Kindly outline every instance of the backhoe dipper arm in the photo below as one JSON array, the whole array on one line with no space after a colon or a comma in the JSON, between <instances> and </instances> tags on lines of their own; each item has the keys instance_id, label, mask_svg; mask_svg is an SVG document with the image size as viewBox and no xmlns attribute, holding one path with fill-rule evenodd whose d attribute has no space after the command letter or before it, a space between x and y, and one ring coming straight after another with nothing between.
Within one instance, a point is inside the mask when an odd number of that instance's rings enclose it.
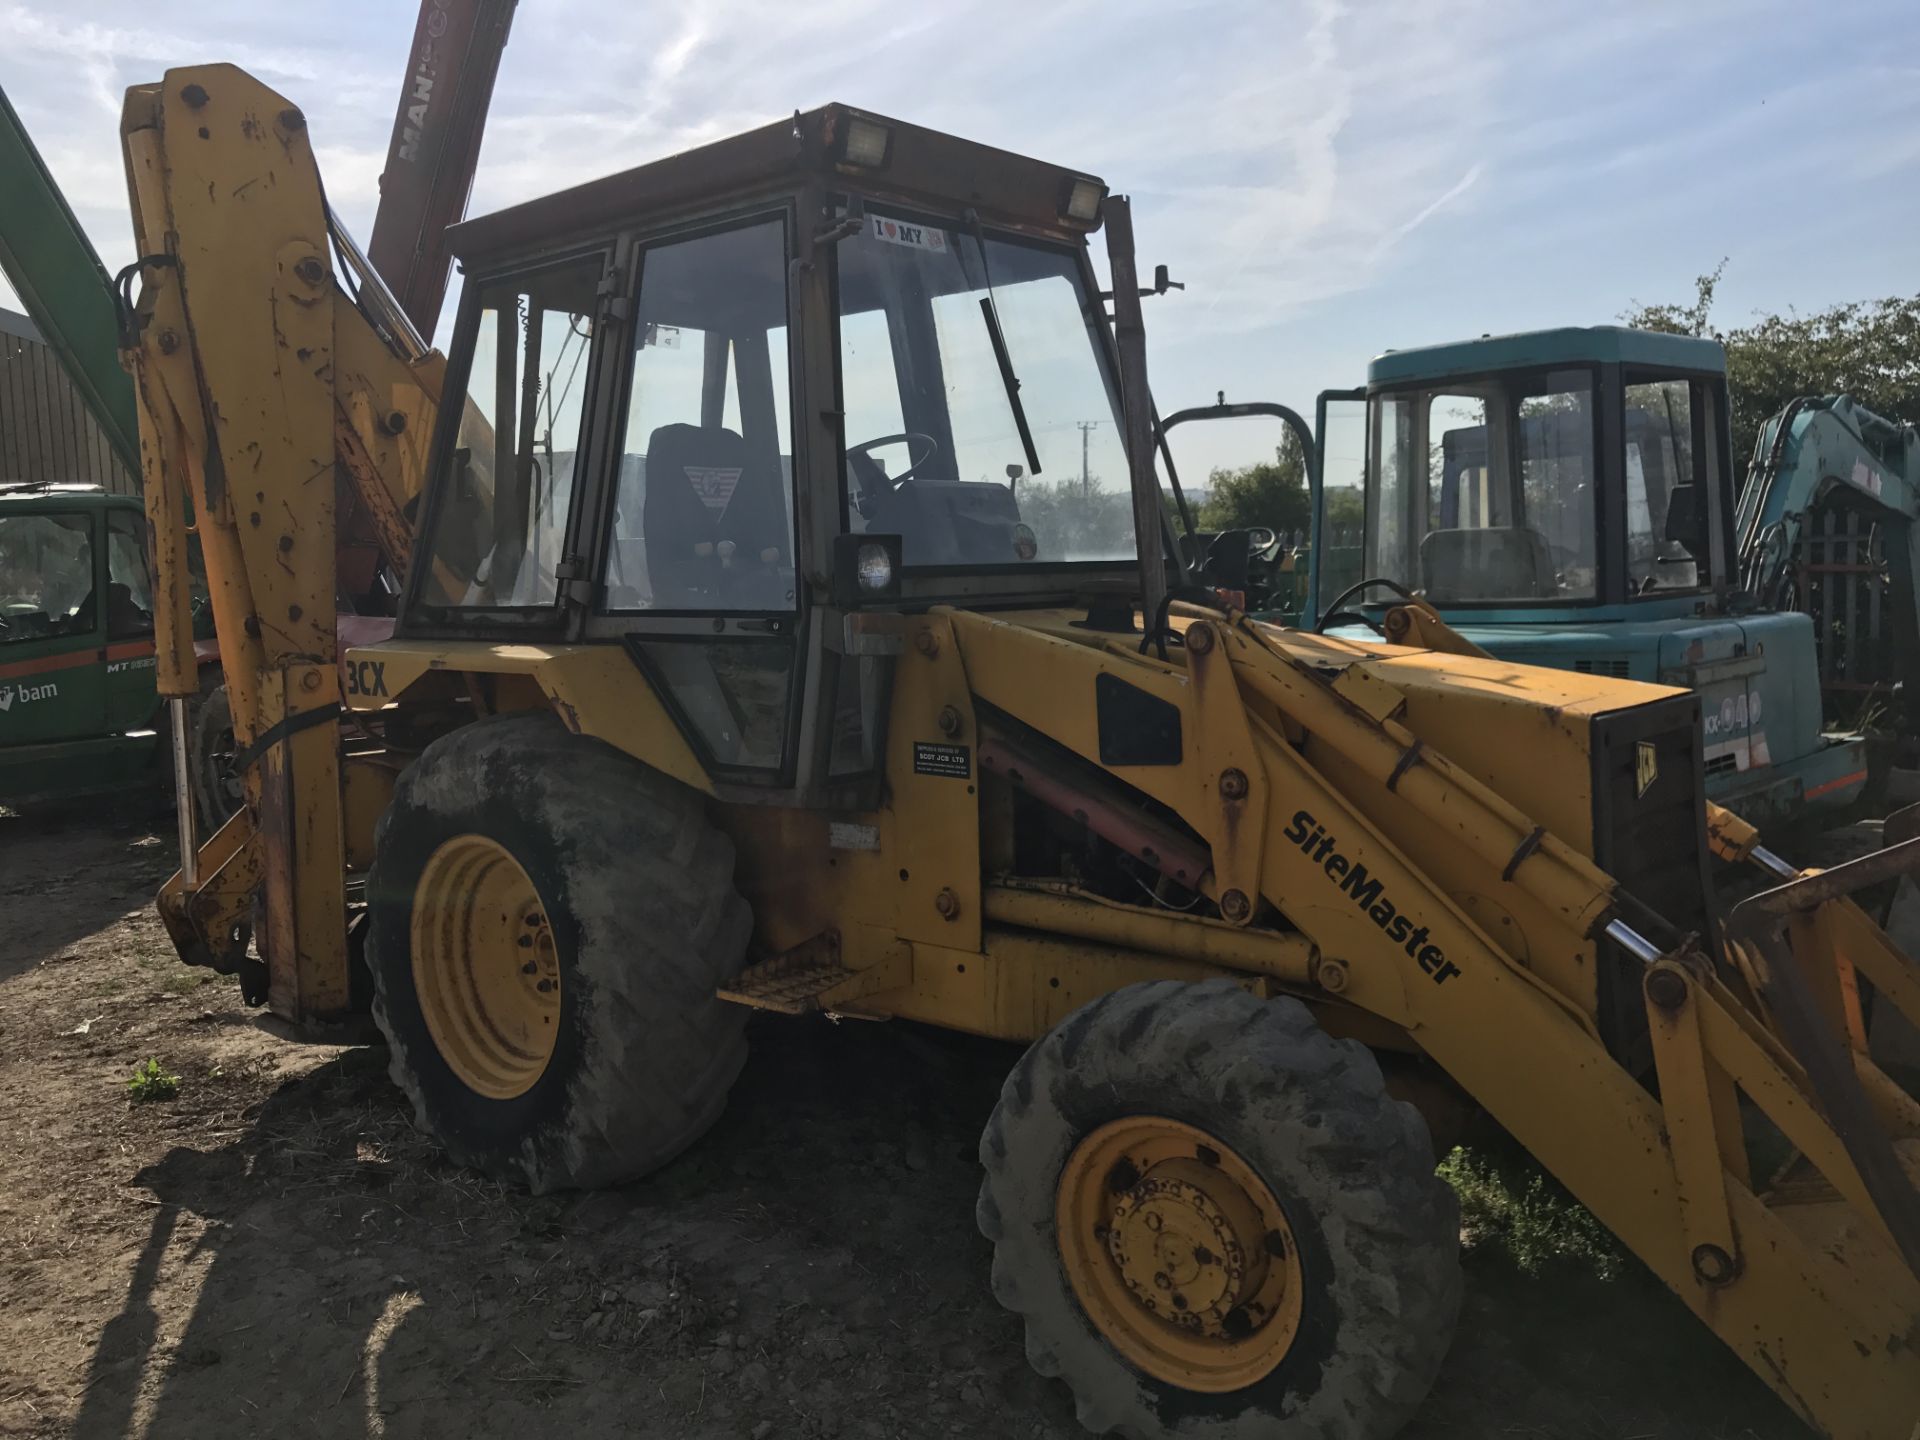
<instances>
[{"instance_id":1,"label":"backhoe dipper arm","mask_svg":"<svg viewBox=\"0 0 1920 1440\"><path fill-rule=\"evenodd\" d=\"M1749 476L1740 498L1737 522L1741 587L1754 602L1770 609L1795 609L1792 587L1808 516L1816 505L1831 500L1860 509L1885 527L1885 555L1895 589L1901 653L1909 666L1920 665L1915 575L1920 572L1920 533L1913 524L1920 515L1920 430L1869 412L1845 395L1794 400L1761 427Z\"/></svg>"},{"instance_id":2,"label":"backhoe dipper arm","mask_svg":"<svg viewBox=\"0 0 1920 1440\"><path fill-rule=\"evenodd\" d=\"M373 553L398 571L412 543L406 505L418 491L444 364L437 354L413 352L369 319L336 280L331 222L301 111L233 66L171 70L161 84L130 89L121 125L142 284L123 342L138 391L145 491L158 587L158 684L164 696L187 697L196 685L185 617L188 524L201 543L248 808L207 845L206 864L190 853L160 903L182 954L233 969L255 874L265 886L265 930L258 937L275 1011L295 1019L322 1019L348 1009L339 760L336 614L344 557Z\"/></svg>"}]
</instances>

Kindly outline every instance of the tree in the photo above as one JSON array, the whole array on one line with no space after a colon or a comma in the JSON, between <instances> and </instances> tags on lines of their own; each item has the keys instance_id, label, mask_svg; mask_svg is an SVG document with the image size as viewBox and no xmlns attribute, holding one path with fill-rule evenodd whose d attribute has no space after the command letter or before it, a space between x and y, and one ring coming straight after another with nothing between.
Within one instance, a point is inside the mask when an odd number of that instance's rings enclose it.
<instances>
[{"instance_id":1,"label":"tree","mask_svg":"<svg viewBox=\"0 0 1920 1440\"><path fill-rule=\"evenodd\" d=\"M1891 419L1920 424L1920 296L1851 302L1810 314L1763 315L1748 325L1722 331L1711 326L1710 311L1726 261L1698 278L1692 304L1636 305L1620 318L1633 327L1717 338L1726 348L1735 465L1744 465L1761 425L1796 396L1847 393L1869 409Z\"/></svg>"},{"instance_id":2,"label":"tree","mask_svg":"<svg viewBox=\"0 0 1920 1440\"><path fill-rule=\"evenodd\" d=\"M1264 526L1283 533L1306 530L1311 519L1303 452L1297 439L1289 428L1275 452L1275 459L1236 468L1216 468L1209 473L1208 496L1195 518L1201 530L1216 531Z\"/></svg>"}]
</instances>

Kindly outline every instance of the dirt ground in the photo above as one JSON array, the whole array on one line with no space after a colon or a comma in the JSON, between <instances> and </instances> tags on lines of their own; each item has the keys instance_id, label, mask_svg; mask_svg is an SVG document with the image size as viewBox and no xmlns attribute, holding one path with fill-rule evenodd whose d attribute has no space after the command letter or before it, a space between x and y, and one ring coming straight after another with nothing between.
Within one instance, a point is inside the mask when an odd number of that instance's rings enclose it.
<instances>
[{"instance_id":1,"label":"dirt ground","mask_svg":"<svg viewBox=\"0 0 1920 1440\"><path fill-rule=\"evenodd\" d=\"M149 901L172 864L164 817L97 814L60 823L0 816L0 1437L112 1437L621 1435L693 1440L1079 1435L1065 1390L1027 1370L1018 1324L990 1298L987 1248L973 1227L977 1137L1013 1052L909 1027L770 1021L755 1028L753 1057L719 1129L666 1172L620 1193L529 1199L449 1166L411 1126L378 1048L291 1044L241 1003L235 983L176 964ZM1538 1437L1542 1440L1721 1440L1806 1434L1757 1381L1640 1271L1606 1283L1585 1272L1527 1277L1483 1249L1468 1251L1469 1294L1449 1364L1412 1437ZM150 1056L181 1080L173 1100L133 1104L126 1079Z\"/></svg>"}]
</instances>

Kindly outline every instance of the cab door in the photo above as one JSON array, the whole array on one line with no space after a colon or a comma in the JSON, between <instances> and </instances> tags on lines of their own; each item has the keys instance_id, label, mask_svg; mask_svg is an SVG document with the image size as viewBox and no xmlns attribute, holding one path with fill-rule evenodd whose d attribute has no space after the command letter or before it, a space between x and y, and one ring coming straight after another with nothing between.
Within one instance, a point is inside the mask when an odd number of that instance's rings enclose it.
<instances>
[{"instance_id":1,"label":"cab door","mask_svg":"<svg viewBox=\"0 0 1920 1440\"><path fill-rule=\"evenodd\" d=\"M104 650L103 654L105 723L108 733L119 734L152 728L157 715L158 701L155 686L154 608L144 540L144 516L132 506L110 508L105 516Z\"/></svg>"},{"instance_id":2,"label":"cab door","mask_svg":"<svg viewBox=\"0 0 1920 1440\"><path fill-rule=\"evenodd\" d=\"M84 509L33 508L0 513L0 749L103 736L107 728L104 661L105 621L102 599L104 568L97 517Z\"/></svg>"}]
</instances>

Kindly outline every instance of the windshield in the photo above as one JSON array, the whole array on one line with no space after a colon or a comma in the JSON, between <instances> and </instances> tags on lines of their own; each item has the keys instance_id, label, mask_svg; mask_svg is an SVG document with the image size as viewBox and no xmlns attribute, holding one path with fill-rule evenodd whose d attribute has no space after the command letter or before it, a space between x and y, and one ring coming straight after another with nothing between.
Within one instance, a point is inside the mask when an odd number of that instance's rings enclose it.
<instances>
[{"instance_id":1,"label":"windshield","mask_svg":"<svg viewBox=\"0 0 1920 1440\"><path fill-rule=\"evenodd\" d=\"M1373 462L1368 468L1367 575L1397 579L1437 604L1592 599L1596 591L1593 381L1587 370L1565 370L1458 383L1373 396Z\"/></svg>"},{"instance_id":2,"label":"windshield","mask_svg":"<svg viewBox=\"0 0 1920 1440\"><path fill-rule=\"evenodd\" d=\"M843 480L849 530L901 535L903 560L909 568L1132 560L1136 554L1128 474L1117 410L1099 335L1105 319L1072 250L987 235L978 241L972 228L875 212L837 250L846 469Z\"/></svg>"},{"instance_id":3,"label":"windshield","mask_svg":"<svg viewBox=\"0 0 1920 1440\"><path fill-rule=\"evenodd\" d=\"M0 644L87 633L94 631L94 576L89 518L83 513L0 515Z\"/></svg>"}]
</instances>

